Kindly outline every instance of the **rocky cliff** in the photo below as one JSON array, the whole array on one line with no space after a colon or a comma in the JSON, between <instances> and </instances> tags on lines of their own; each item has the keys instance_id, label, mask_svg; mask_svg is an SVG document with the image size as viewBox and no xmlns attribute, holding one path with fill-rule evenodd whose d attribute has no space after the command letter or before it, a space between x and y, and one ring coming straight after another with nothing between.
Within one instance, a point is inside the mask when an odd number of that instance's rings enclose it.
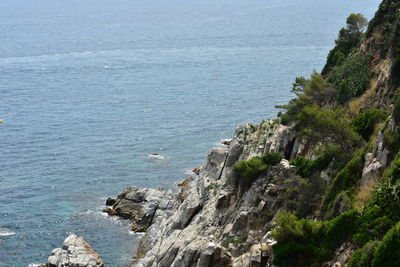
<instances>
[{"instance_id":1,"label":"rocky cliff","mask_svg":"<svg viewBox=\"0 0 400 267\"><path fill-rule=\"evenodd\" d=\"M115 198L108 198L106 211L110 216L119 216L132 221L132 231L145 232L131 266L149 267L276 266L346 266L353 267L376 266L400 266L400 77L400 0L384 0L367 28L367 20L360 14L350 14L345 28L340 30L336 45L328 55L327 63L321 74L314 72L310 78L298 77L293 84L294 99L279 107L285 110L277 119L239 126L231 141L226 141L223 146L212 149L201 167L195 170L196 174L178 183L179 192L175 193L161 189L147 189L134 186L127 188Z\"/></svg>"},{"instance_id":2,"label":"rocky cliff","mask_svg":"<svg viewBox=\"0 0 400 267\"><path fill-rule=\"evenodd\" d=\"M132 230L146 232L140 243L136 257L131 266L279 266L400 266L400 260L396 256L400 248L398 229L400 229L400 107L400 1L384 0L365 33L366 19L360 14L351 14L347 20L347 26L341 30L322 73L313 73L309 79L298 77L293 85L296 98L281 107L287 111L279 118L259 124L245 124L237 129L232 140L224 146L212 149L196 175L179 183L180 191L176 194L159 189L128 188L115 199L107 200L112 207L105 210L108 214L120 216L132 220ZM268 160L279 154L283 158L278 162Z\"/></svg>"},{"instance_id":3,"label":"rocky cliff","mask_svg":"<svg viewBox=\"0 0 400 267\"><path fill-rule=\"evenodd\" d=\"M274 216L280 209L295 210L304 197L302 189L306 181L296 174L295 167L289 164L288 159L300 152L301 148L292 128L279 124L279 119L258 124L249 124L240 126L228 146L211 149L198 175L179 182L180 192L174 195L161 189L146 189L131 187L122 192L116 199L109 199L107 204L112 204L112 208L105 209L110 214L132 219L132 230L147 230L139 245L136 258L131 266L271 266L271 245L275 242L269 235ZM270 166L257 180L250 184L245 185L233 167L235 163L272 152L286 154L289 158L283 159L275 166Z\"/></svg>"},{"instance_id":4,"label":"rocky cliff","mask_svg":"<svg viewBox=\"0 0 400 267\"><path fill-rule=\"evenodd\" d=\"M93 250L88 242L81 237L76 236L75 234L72 234L65 239L62 248L57 248L52 251L47 263L41 267L83 267L81 266L90 267L103 267L104 263L98 254Z\"/></svg>"}]
</instances>

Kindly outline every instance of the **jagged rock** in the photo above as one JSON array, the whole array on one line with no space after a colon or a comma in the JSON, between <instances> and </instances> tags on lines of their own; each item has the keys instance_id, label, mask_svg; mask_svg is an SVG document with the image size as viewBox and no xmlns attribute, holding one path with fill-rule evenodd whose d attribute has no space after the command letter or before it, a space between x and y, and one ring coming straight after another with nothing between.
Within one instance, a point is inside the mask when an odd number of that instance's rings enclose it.
<instances>
[{"instance_id":1,"label":"jagged rock","mask_svg":"<svg viewBox=\"0 0 400 267\"><path fill-rule=\"evenodd\" d=\"M153 211L151 203L158 202L150 199L144 189L133 187L126 190L119 195L113 208L118 211L120 216L130 217L135 223L144 221L148 227L146 233L140 242L135 260L130 266L151 267L171 266L182 267L191 267L232 266L236 256L247 255L242 257L242 261L248 261L251 266L263 266L270 261L270 246L266 243L260 243L266 233L265 224L271 221L277 211L284 208L290 210L290 203L298 201L301 196L302 179L295 174L295 169L287 160L283 160L278 166L271 166L267 174L258 178L250 187L241 192L238 187L238 177L232 166L237 162L264 153L265 144L274 151L282 152L284 146L293 141L293 135L290 127L282 127L273 122L264 122L262 126L252 125L246 125L239 127L229 146L216 148L211 150L201 168L200 174L194 178L187 179L179 183L180 191L174 199L174 205L163 205L171 207L163 212L168 215L156 216L156 219L148 220L143 210ZM268 243L274 244L272 239L267 238ZM245 135L243 131L249 133Z\"/></svg>"},{"instance_id":2,"label":"jagged rock","mask_svg":"<svg viewBox=\"0 0 400 267\"><path fill-rule=\"evenodd\" d=\"M98 254L91 248L90 244L81 237L76 236L75 234L72 234L65 239L62 248L57 248L53 250L45 266L48 267L100 267L104 266L104 262L103 262Z\"/></svg>"},{"instance_id":3,"label":"jagged rock","mask_svg":"<svg viewBox=\"0 0 400 267\"><path fill-rule=\"evenodd\" d=\"M345 242L347 243L344 243L335 251L334 256L332 260L328 262L324 262L322 266L325 267L339 267L346 266L346 265L350 259L353 253L356 248L354 245L349 242Z\"/></svg>"},{"instance_id":4,"label":"jagged rock","mask_svg":"<svg viewBox=\"0 0 400 267\"><path fill-rule=\"evenodd\" d=\"M225 145L229 146L230 145L232 140L230 139L226 139L228 140L224 140L223 139L222 144Z\"/></svg>"},{"instance_id":5,"label":"jagged rock","mask_svg":"<svg viewBox=\"0 0 400 267\"><path fill-rule=\"evenodd\" d=\"M203 177L208 177L214 179L219 179L220 176L229 150L227 147L216 147L218 148L213 148L209 153L207 157L206 163L201 167L201 172L203 175Z\"/></svg>"},{"instance_id":6,"label":"jagged rock","mask_svg":"<svg viewBox=\"0 0 400 267\"><path fill-rule=\"evenodd\" d=\"M380 177L384 168L387 164L389 152L384 143L384 136L383 132L379 132L377 137L376 144L372 153L367 153L365 156L365 161L361 179L360 180L360 186L367 186L379 180Z\"/></svg>"},{"instance_id":7,"label":"jagged rock","mask_svg":"<svg viewBox=\"0 0 400 267\"><path fill-rule=\"evenodd\" d=\"M268 267L273 266L272 263L271 257L272 253L272 250L270 246L264 243L260 243L262 244L256 244L251 247L249 252L244 253L244 254L234 259L233 262L232 267Z\"/></svg>"},{"instance_id":8,"label":"jagged rock","mask_svg":"<svg viewBox=\"0 0 400 267\"><path fill-rule=\"evenodd\" d=\"M113 202L112 208L103 209L105 212L113 216L120 216L124 218L132 220L132 231L139 232L143 232L147 230L147 228L157 220L161 220L171 215L178 205L178 201L176 196L171 191L167 191L163 189L146 189L134 186L128 188L121 192Z\"/></svg>"},{"instance_id":9,"label":"jagged rock","mask_svg":"<svg viewBox=\"0 0 400 267\"><path fill-rule=\"evenodd\" d=\"M115 204L116 200L112 198L108 197L110 198L107 198L105 205L106 203L106 206L111 206Z\"/></svg>"}]
</instances>

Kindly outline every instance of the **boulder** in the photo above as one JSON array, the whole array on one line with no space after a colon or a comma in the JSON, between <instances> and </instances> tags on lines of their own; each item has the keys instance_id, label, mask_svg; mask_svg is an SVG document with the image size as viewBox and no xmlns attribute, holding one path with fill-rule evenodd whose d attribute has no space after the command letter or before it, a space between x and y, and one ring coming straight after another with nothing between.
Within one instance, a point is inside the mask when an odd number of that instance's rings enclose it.
<instances>
[{"instance_id":1,"label":"boulder","mask_svg":"<svg viewBox=\"0 0 400 267\"><path fill-rule=\"evenodd\" d=\"M112 216L119 216L132 221L132 231L139 232L145 232L155 220L160 220L171 215L178 204L176 195L169 191L162 189L147 189L133 186L126 189L118 195L114 201L107 200L106 204L111 202L113 203L112 208L107 208L103 211Z\"/></svg>"},{"instance_id":2,"label":"boulder","mask_svg":"<svg viewBox=\"0 0 400 267\"><path fill-rule=\"evenodd\" d=\"M57 248L53 250L45 266L48 267L103 267L104 263L98 254L93 250L88 242L81 237L74 234L72 234L65 239L62 248Z\"/></svg>"}]
</instances>

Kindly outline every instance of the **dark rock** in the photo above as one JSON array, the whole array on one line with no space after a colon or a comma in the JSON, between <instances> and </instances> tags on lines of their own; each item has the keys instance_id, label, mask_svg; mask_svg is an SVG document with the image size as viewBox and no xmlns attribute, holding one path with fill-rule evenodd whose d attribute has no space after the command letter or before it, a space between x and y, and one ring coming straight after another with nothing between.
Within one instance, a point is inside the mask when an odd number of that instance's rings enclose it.
<instances>
[{"instance_id":1,"label":"dark rock","mask_svg":"<svg viewBox=\"0 0 400 267\"><path fill-rule=\"evenodd\" d=\"M104 203L108 206L111 206L115 204L116 200L112 198L108 197L110 198L107 198L106 203Z\"/></svg>"}]
</instances>

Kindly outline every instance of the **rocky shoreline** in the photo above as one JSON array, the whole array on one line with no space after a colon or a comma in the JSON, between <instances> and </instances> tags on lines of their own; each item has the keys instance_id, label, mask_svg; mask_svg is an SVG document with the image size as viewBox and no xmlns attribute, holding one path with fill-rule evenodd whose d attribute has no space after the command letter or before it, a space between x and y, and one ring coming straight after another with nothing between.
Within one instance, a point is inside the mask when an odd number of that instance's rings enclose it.
<instances>
[{"instance_id":1,"label":"rocky shoreline","mask_svg":"<svg viewBox=\"0 0 400 267\"><path fill-rule=\"evenodd\" d=\"M281 210L296 211L302 208L312 208L313 203L319 203L321 197L317 194L310 196L304 188L306 184L303 178L296 174L296 167L289 165L289 160L300 155L311 157L308 153L307 145L301 137L296 137L294 127L280 125L279 118L256 124L246 124L238 127L232 140L219 147L211 149L203 165L197 169L194 175L180 182L178 194L162 188L144 188L132 186L124 190L115 198L107 198L105 211L110 216L118 216L131 221L131 231L145 233L140 242L131 267L187 267L201 267L224 266L243 267L272 266L272 246L275 242L270 236L275 215ZM269 153L278 153L285 156L279 163L270 167L251 184L246 183L238 174L233 167L235 163ZM54 250L46 266L102 266L102 262L94 250L89 250L99 261L98 265L81 260L79 265L74 265L65 260L66 251L71 254L67 244L68 236L63 248ZM344 266L355 249L350 244L343 244L337 251L334 258L330 262L326 262L321 266ZM367 178L371 179L369 173Z\"/></svg>"},{"instance_id":2,"label":"rocky shoreline","mask_svg":"<svg viewBox=\"0 0 400 267\"><path fill-rule=\"evenodd\" d=\"M123 191L114 199L108 198L107 202L111 207L103 210L112 216L119 216L132 220L132 231L146 232L140 242L135 259L130 266L180 266L272 266L271 246L275 241L269 237L271 222L275 214L281 209L292 210L291 202L300 201L302 180L295 172L295 168L285 158L277 166L271 166L267 172L251 185L242 182L233 166L237 162L267 153L274 152L290 157L302 149L300 140L296 140L292 127L281 125L278 119L256 124L241 125L236 131L233 139L222 147L213 148L209 153L203 165L197 171L196 175L179 183L180 192L176 194L160 189L147 189L136 187L130 187Z\"/></svg>"},{"instance_id":3,"label":"rocky shoreline","mask_svg":"<svg viewBox=\"0 0 400 267\"><path fill-rule=\"evenodd\" d=\"M47 263L38 267L66 267L64 266L73 267L103 267L104 263L99 254L95 252L87 241L81 237L76 236L75 234L71 234L71 235L67 237L63 243L63 248L56 248L52 251Z\"/></svg>"}]
</instances>

